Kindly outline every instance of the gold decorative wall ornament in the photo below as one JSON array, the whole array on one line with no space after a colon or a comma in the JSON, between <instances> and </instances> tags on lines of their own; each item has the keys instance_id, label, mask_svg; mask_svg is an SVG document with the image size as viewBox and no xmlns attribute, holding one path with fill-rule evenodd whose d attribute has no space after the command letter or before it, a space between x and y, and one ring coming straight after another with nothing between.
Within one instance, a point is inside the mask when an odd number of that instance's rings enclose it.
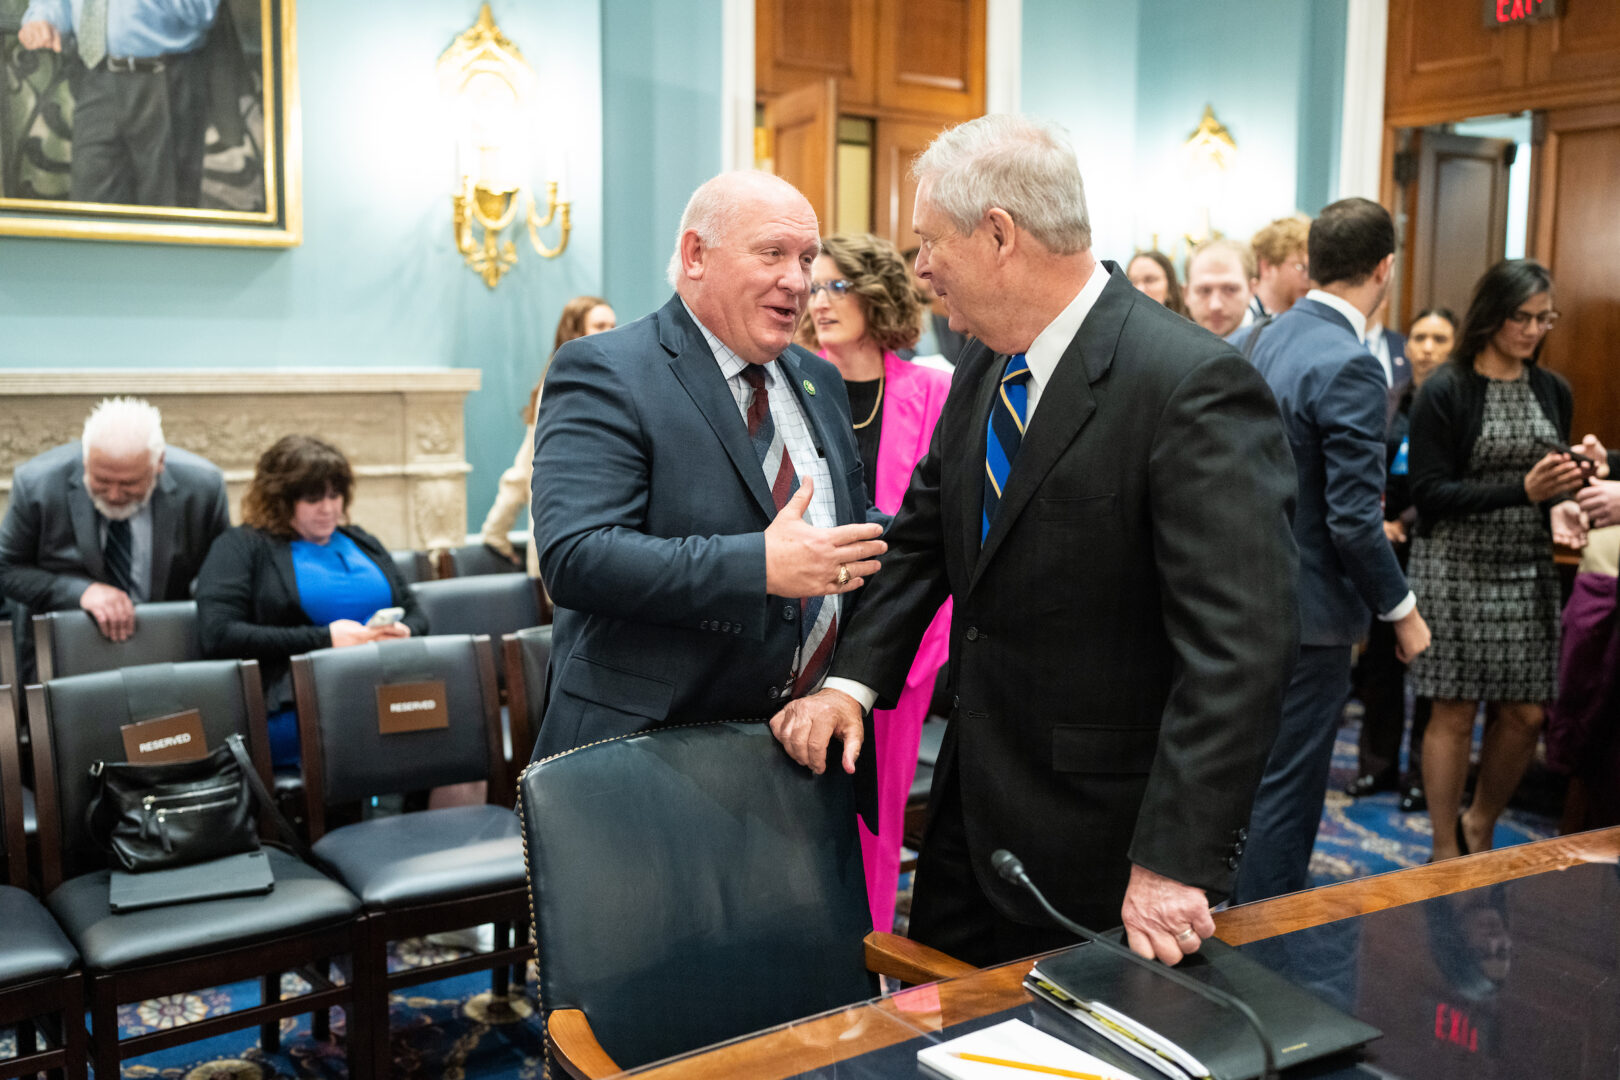
<instances>
[{"instance_id":1,"label":"gold decorative wall ornament","mask_svg":"<svg viewBox=\"0 0 1620 1080\"><path fill-rule=\"evenodd\" d=\"M1224 172L1230 167L1237 153L1235 141L1226 127L1214 115L1212 105L1207 104L1198 127L1189 135L1184 145L1195 164L1206 166Z\"/></svg>"},{"instance_id":2,"label":"gold decorative wall ornament","mask_svg":"<svg viewBox=\"0 0 1620 1080\"><path fill-rule=\"evenodd\" d=\"M457 248L467 264L492 290L517 261L516 245L504 235L521 210L532 247L543 258L556 258L567 248L571 230L571 203L558 200L558 182L546 183L546 211L540 216L529 183L529 153L536 133L531 108L534 78L532 68L495 23L488 3L483 3L477 22L454 41L437 62L441 87L451 103L455 126L457 190L452 195L454 232ZM543 244L539 233L556 221L559 231L556 246Z\"/></svg>"}]
</instances>

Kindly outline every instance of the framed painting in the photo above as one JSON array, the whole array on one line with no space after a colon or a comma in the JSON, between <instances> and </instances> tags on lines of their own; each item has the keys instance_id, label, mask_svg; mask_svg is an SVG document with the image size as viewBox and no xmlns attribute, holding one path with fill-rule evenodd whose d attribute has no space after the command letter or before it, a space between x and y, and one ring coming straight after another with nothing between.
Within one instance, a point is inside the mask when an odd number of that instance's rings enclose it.
<instances>
[{"instance_id":1,"label":"framed painting","mask_svg":"<svg viewBox=\"0 0 1620 1080\"><path fill-rule=\"evenodd\" d=\"M295 0L0 0L0 235L217 245L285 247L301 241L301 154L295 44Z\"/></svg>"}]
</instances>

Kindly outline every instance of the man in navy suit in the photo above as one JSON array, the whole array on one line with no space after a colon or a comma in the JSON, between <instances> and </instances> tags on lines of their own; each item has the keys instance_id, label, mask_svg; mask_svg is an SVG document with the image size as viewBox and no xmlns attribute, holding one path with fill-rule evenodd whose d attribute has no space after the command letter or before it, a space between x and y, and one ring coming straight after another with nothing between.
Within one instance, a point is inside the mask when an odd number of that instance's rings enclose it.
<instances>
[{"instance_id":1,"label":"man in navy suit","mask_svg":"<svg viewBox=\"0 0 1620 1080\"><path fill-rule=\"evenodd\" d=\"M792 185L763 173L730 173L703 184L686 206L668 276L677 293L662 309L620 329L565 344L551 364L536 423L533 518L542 576L557 606L548 703L534 753L540 757L605 738L692 721L763 718L820 682L855 588L878 569L882 525L868 522L869 501L841 378L834 367L789 343L806 301L820 234L814 210ZM856 734L844 750L852 772L862 736Z\"/></svg>"},{"instance_id":2,"label":"man in navy suit","mask_svg":"<svg viewBox=\"0 0 1620 1080\"><path fill-rule=\"evenodd\" d=\"M1309 228L1309 263L1318 286L1273 322L1235 337L1271 388L1287 428L1298 477L1298 505L1292 525L1299 552L1300 654L1284 700L1282 721L1255 800L1249 827L1249 854L1240 868L1232 900L1240 904L1306 888L1310 857L1324 801L1334 737L1350 688L1352 646L1365 635L1370 613L1393 624L1399 657L1405 662L1428 646L1429 633L1383 529L1387 382L1383 368L1363 344L1366 318L1384 299L1393 265L1394 235L1391 218L1380 205L1364 199L1346 199L1328 206Z\"/></svg>"}]
</instances>

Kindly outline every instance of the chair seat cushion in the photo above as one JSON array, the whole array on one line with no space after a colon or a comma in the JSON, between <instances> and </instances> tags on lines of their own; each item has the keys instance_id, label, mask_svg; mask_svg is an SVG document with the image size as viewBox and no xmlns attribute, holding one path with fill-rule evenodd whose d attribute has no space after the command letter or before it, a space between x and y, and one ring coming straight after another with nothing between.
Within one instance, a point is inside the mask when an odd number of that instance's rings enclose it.
<instances>
[{"instance_id":1,"label":"chair seat cushion","mask_svg":"<svg viewBox=\"0 0 1620 1080\"><path fill-rule=\"evenodd\" d=\"M247 945L346 921L360 910L356 896L311 866L280 849L266 848L276 884L269 894L185 903L117 914L108 907L109 871L100 870L66 881L48 897L46 903L76 945L90 970L113 970Z\"/></svg>"},{"instance_id":2,"label":"chair seat cushion","mask_svg":"<svg viewBox=\"0 0 1620 1080\"><path fill-rule=\"evenodd\" d=\"M4 946L0 948L0 987L15 986L53 975L65 974L77 967L78 955L70 941L44 907L34 896L16 887L0 885L0 934L4 939Z\"/></svg>"},{"instance_id":3,"label":"chair seat cushion","mask_svg":"<svg viewBox=\"0 0 1620 1080\"><path fill-rule=\"evenodd\" d=\"M478 805L429 810L378 818L346 826L327 834L312 847L315 855L358 896L368 910L381 910L427 902L462 898L523 886L525 880L519 820L513 812L501 807Z\"/></svg>"}]
</instances>

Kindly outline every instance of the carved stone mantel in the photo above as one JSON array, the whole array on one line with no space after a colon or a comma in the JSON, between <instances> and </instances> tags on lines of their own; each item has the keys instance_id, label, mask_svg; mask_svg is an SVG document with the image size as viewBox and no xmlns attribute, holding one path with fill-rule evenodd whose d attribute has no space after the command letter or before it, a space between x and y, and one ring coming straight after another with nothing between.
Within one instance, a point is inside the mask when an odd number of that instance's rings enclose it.
<instances>
[{"instance_id":1,"label":"carved stone mantel","mask_svg":"<svg viewBox=\"0 0 1620 1080\"><path fill-rule=\"evenodd\" d=\"M239 503L261 452L286 433L310 433L335 444L348 455L357 477L351 518L391 547L424 549L460 545L466 533L464 406L465 394L479 388L481 372L469 369L320 369L233 370L26 369L0 370L0 510L9 499L13 468L44 450L79 437L85 417L98 399L118 394L145 398L162 410L167 441L209 459L225 472L234 520L239 520Z\"/></svg>"}]
</instances>

